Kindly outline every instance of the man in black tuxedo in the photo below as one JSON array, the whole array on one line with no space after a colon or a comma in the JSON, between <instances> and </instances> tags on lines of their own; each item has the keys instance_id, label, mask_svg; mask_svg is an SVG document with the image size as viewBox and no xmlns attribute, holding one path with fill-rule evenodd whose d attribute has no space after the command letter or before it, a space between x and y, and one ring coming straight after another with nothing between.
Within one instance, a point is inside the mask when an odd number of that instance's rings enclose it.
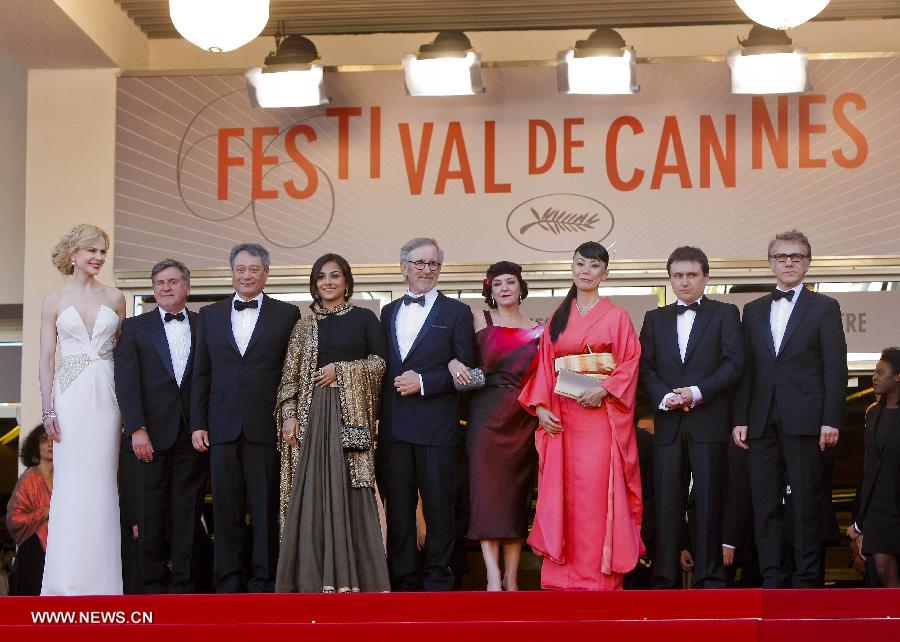
<instances>
[{"instance_id":1,"label":"man in black tuxedo","mask_svg":"<svg viewBox=\"0 0 900 642\"><path fill-rule=\"evenodd\" d=\"M699 588L721 588L726 584L722 558L722 506L726 451L730 430L730 396L744 362L739 311L736 306L704 297L704 289L709 279L709 262L700 248L686 246L675 249L666 264L677 303L647 312L641 331L640 383L656 408L654 420L655 431L654 456L656 523L656 555L654 562L654 588L680 588L682 584L679 557L690 476L696 513L696 535L692 542L694 582Z\"/></svg>"},{"instance_id":2,"label":"man in black tuxedo","mask_svg":"<svg viewBox=\"0 0 900 642\"><path fill-rule=\"evenodd\" d=\"M760 570L764 588L784 587L788 581L783 558L784 529L781 463L782 458L791 490L795 570L790 584L795 588L817 587L821 554L821 496L831 491L822 487L823 478L821 452L836 445L844 418L847 380L847 352L839 305L833 298L807 290L802 283L811 261L811 247L805 235L796 231L778 234L769 244L767 255L778 284L772 293L746 304L743 317L746 364L735 394L733 439L741 448L749 448L750 478Z\"/></svg>"},{"instance_id":3,"label":"man in black tuxedo","mask_svg":"<svg viewBox=\"0 0 900 642\"><path fill-rule=\"evenodd\" d=\"M475 363L473 317L467 305L438 293L436 287L444 254L432 238L416 238L401 247L401 270L408 286L407 294L382 308L381 321L389 348L383 390L376 463L387 516L387 550L393 590L451 590L455 576L449 567L454 546L455 458L460 439L457 395L447 365L454 358L466 364ZM420 578L418 573L415 512L419 493L422 498L426 529L424 568Z\"/></svg>"},{"instance_id":4,"label":"man in black tuxedo","mask_svg":"<svg viewBox=\"0 0 900 642\"><path fill-rule=\"evenodd\" d=\"M138 564L143 577L143 593L189 593L197 591L197 560L194 554L194 542L197 535L208 471L207 457L192 448L189 427L191 377L198 315L185 309L190 289L190 272L184 264L173 259L163 259L152 268L151 279L158 309L124 320L115 355L115 378L117 398L133 454L138 461L128 463L133 477L133 490L140 495L130 502L136 509L131 521L137 524ZM172 563L171 574L166 564L169 559ZM171 528L165 528L170 515Z\"/></svg>"},{"instance_id":5,"label":"man in black tuxedo","mask_svg":"<svg viewBox=\"0 0 900 642\"><path fill-rule=\"evenodd\" d=\"M279 456L276 447L276 429L273 413L289 336L300 314L297 306L266 296L263 291L269 272L269 253L263 246L248 243L234 246L229 257L235 295L200 309L191 408L192 437L194 446L200 453L209 450L213 496L215 590L221 593L273 591L278 548L278 514ZM248 506L251 519L250 578L245 580L247 558L246 515Z\"/></svg>"}]
</instances>

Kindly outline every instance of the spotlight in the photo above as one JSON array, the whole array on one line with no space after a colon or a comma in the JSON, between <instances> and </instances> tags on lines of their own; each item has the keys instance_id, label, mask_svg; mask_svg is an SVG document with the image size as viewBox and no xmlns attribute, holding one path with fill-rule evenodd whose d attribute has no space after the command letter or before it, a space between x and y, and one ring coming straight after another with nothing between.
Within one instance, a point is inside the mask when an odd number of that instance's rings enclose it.
<instances>
[{"instance_id":1,"label":"spotlight","mask_svg":"<svg viewBox=\"0 0 900 642\"><path fill-rule=\"evenodd\" d=\"M481 55L474 51L468 38L461 31L446 31L439 33L433 42L421 46L418 54L404 54L402 61L406 91L410 96L438 96L471 95L486 92L481 77Z\"/></svg>"},{"instance_id":2,"label":"spotlight","mask_svg":"<svg viewBox=\"0 0 900 642\"><path fill-rule=\"evenodd\" d=\"M308 38L298 35L276 37L276 51L265 58L265 67L254 67L247 70L245 77L251 104L256 107L269 108L304 107L325 104L331 101L323 94L323 66L318 62L320 58L315 46Z\"/></svg>"},{"instance_id":3,"label":"spotlight","mask_svg":"<svg viewBox=\"0 0 900 642\"><path fill-rule=\"evenodd\" d=\"M639 88L636 81L634 51L615 30L608 27L601 27L590 34L589 39L577 41L574 48L558 52L557 60L557 71L558 89L560 93L598 95L631 94L638 92Z\"/></svg>"},{"instance_id":4,"label":"spotlight","mask_svg":"<svg viewBox=\"0 0 900 642\"><path fill-rule=\"evenodd\" d=\"M737 39L741 48L730 50L727 55L727 61L731 71L732 94L779 94L800 93L811 90L807 74L807 50L802 48L794 48L791 40L784 32L755 24L746 40Z\"/></svg>"}]
</instances>

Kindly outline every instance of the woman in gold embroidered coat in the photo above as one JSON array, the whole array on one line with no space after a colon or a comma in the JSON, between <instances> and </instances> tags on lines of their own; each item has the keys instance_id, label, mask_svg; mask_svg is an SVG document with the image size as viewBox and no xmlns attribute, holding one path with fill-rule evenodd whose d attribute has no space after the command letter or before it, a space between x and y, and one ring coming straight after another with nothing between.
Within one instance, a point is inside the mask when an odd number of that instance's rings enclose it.
<instances>
[{"instance_id":1,"label":"woman in gold embroidered coat","mask_svg":"<svg viewBox=\"0 0 900 642\"><path fill-rule=\"evenodd\" d=\"M390 584L376 501L372 445L382 376L385 368L385 344L379 322L372 311L352 306L353 277L348 262L337 254L326 254L315 262L309 279L313 314L298 321L290 338L276 404L276 425L280 426L279 445L281 452L281 540L276 582L277 592L349 592L389 590Z\"/></svg>"}]
</instances>

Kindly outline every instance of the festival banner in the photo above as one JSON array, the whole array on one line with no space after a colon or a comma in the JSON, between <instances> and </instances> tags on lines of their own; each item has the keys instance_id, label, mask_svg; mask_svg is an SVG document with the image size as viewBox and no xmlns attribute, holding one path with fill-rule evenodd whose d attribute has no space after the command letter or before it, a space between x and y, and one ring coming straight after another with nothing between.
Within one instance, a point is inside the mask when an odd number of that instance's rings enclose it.
<instances>
[{"instance_id":1,"label":"festival banner","mask_svg":"<svg viewBox=\"0 0 900 642\"><path fill-rule=\"evenodd\" d=\"M230 246L246 240L266 244L276 265L307 265L324 252L339 252L354 264L396 264L401 243L414 236L434 236L444 246L447 262L539 261L566 259L582 240L616 241L619 259L663 260L677 244L700 245L711 258L761 259L774 232L797 227L809 234L815 255L895 255L900 244L900 185L896 170L900 149L900 59L894 58L810 61L811 92L802 95L762 97L732 96L725 62L671 62L638 65L640 93L627 96L559 95L553 66L491 67L482 72L488 92L477 96L430 98L405 96L401 71L332 72L324 78L331 104L315 108L262 110L250 107L242 75L126 76L118 79L115 268L144 269L166 255L200 268L225 265Z\"/></svg>"}]
</instances>

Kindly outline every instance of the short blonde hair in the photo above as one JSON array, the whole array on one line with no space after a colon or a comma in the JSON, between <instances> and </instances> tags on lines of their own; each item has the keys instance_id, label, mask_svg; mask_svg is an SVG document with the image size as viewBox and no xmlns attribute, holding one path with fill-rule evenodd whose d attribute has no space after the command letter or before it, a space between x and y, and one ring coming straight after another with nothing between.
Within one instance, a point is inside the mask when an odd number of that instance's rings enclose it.
<instances>
[{"instance_id":1,"label":"short blonde hair","mask_svg":"<svg viewBox=\"0 0 900 642\"><path fill-rule=\"evenodd\" d=\"M768 258L772 258L772 253L775 245L778 241L795 242L804 245L809 259L812 258L811 246L809 241L805 234L795 229L777 234L769 243L767 251Z\"/></svg>"},{"instance_id":2,"label":"short blonde hair","mask_svg":"<svg viewBox=\"0 0 900 642\"><path fill-rule=\"evenodd\" d=\"M51 259L56 268L65 275L72 275L74 270L70 256L77 250L87 247L93 239L103 238L109 251L110 240L106 231L99 227L91 224L79 224L67 232L54 247Z\"/></svg>"}]
</instances>

